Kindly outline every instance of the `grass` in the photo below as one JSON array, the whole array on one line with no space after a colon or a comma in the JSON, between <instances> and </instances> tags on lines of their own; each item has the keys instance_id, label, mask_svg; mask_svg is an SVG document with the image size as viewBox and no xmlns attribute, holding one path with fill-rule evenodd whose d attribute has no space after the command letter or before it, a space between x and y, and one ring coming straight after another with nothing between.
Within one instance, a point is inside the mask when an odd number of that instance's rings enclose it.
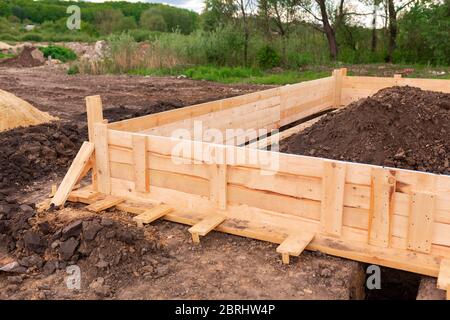
<instances>
[{"instance_id":1,"label":"grass","mask_svg":"<svg viewBox=\"0 0 450 320\"><path fill-rule=\"evenodd\" d=\"M277 72L264 71L256 68L231 67L197 66L193 67L162 68L158 69L138 69L127 72L132 75L149 76L163 76L168 75L173 76L184 75L194 80L204 80L229 84L235 83L238 84L256 84L279 85L296 83L309 80L312 80L328 76L331 72L327 71L314 71L310 70L304 71L294 71L290 70Z\"/></svg>"},{"instance_id":2,"label":"grass","mask_svg":"<svg viewBox=\"0 0 450 320\"><path fill-rule=\"evenodd\" d=\"M5 54L0 52L0 59L11 58L15 56L14 54Z\"/></svg>"}]
</instances>

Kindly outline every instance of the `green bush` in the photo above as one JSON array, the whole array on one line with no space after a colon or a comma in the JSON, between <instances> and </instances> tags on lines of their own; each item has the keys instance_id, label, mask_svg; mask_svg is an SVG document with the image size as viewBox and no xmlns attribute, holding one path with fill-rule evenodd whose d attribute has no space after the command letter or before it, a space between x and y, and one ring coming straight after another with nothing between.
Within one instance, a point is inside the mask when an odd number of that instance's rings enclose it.
<instances>
[{"instance_id":1,"label":"green bush","mask_svg":"<svg viewBox=\"0 0 450 320\"><path fill-rule=\"evenodd\" d=\"M23 41L30 41L39 42L43 41L43 39L41 35L37 34L26 34L21 37L22 42Z\"/></svg>"},{"instance_id":2,"label":"green bush","mask_svg":"<svg viewBox=\"0 0 450 320\"><path fill-rule=\"evenodd\" d=\"M287 56L287 66L291 68L298 68L306 66L314 63L314 58L312 54L307 52L289 52Z\"/></svg>"},{"instance_id":3,"label":"green bush","mask_svg":"<svg viewBox=\"0 0 450 320\"><path fill-rule=\"evenodd\" d=\"M267 45L258 50L257 57L258 65L263 68L267 69L279 66L280 64L280 57L276 51L271 47Z\"/></svg>"},{"instance_id":4,"label":"green bush","mask_svg":"<svg viewBox=\"0 0 450 320\"><path fill-rule=\"evenodd\" d=\"M79 73L79 69L77 65L75 65L71 66L67 71L67 74L70 75L74 75Z\"/></svg>"},{"instance_id":5,"label":"green bush","mask_svg":"<svg viewBox=\"0 0 450 320\"><path fill-rule=\"evenodd\" d=\"M76 53L72 50L68 48L54 45L50 45L46 47L40 47L40 49L46 58L50 56L54 59L57 59L63 62L72 61L76 59L77 57Z\"/></svg>"}]
</instances>

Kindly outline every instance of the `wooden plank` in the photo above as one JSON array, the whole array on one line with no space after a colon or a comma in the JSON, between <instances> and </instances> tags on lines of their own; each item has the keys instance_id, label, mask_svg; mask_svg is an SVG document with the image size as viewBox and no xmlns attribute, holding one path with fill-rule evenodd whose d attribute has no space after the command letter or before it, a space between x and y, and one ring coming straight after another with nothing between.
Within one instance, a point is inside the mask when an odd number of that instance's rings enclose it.
<instances>
[{"instance_id":1,"label":"wooden plank","mask_svg":"<svg viewBox=\"0 0 450 320\"><path fill-rule=\"evenodd\" d=\"M342 231L342 220L344 205L344 192L345 188L346 166L345 164L332 161L323 161L324 171L322 182L321 218L320 219L323 231L324 232L330 235L340 236Z\"/></svg>"},{"instance_id":2,"label":"wooden plank","mask_svg":"<svg viewBox=\"0 0 450 320\"><path fill-rule=\"evenodd\" d=\"M346 75L347 71L346 67L341 69L337 69L333 71L333 76L335 81L334 86L335 90L334 91L334 98L333 107L337 108L341 106L342 96L343 79Z\"/></svg>"},{"instance_id":3,"label":"wooden plank","mask_svg":"<svg viewBox=\"0 0 450 320\"><path fill-rule=\"evenodd\" d=\"M134 177L135 185L137 191L142 192L149 192L149 177L147 167L148 169L147 144L147 140L146 136L134 134L132 138L133 150Z\"/></svg>"},{"instance_id":4,"label":"wooden plank","mask_svg":"<svg viewBox=\"0 0 450 320\"><path fill-rule=\"evenodd\" d=\"M93 203L86 207L87 210L95 212L99 212L108 209L125 201L125 199L121 197L117 197L108 195L103 199L97 201Z\"/></svg>"},{"instance_id":5,"label":"wooden plank","mask_svg":"<svg viewBox=\"0 0 450 320\"><path fill-rule=\"evenodd\" d=\"M413 192L411 196L409 221L408 226L408 249L423 252L430 252L431 248L433 233L433 229L435 206L435 195L431 193L419 192Z\"/></svg>"},{"instance_id":6,"label":"wooden plank","mask_svg":"<svg viewBox=\"0 0 450 320\"><path fill-rule=\"evenodd\" d=\"M86 97L86 109L87 113L88 131L89 140L90 142L94 142L94 124L97 123L102 123L104 119L103 118L103 114L101 97L98 95L94 95L96 96L90 96Z\"/></svg>"},{"instance_id":7,"label":"wooden plank","mask_svg":"<svg viewBox=\"0 0 450 320\"><path fill-rule=\"evenodd\" d=\"M98 192L105 194L110 194L111 190L110 179L110 166L109 159L108 142L107 138L108 132L107 125L102 123L94 123L94 137L95 149L96 169L96 173L98 180Z\"/></svg>"},{"instance_id":8,"label":"wooden plank","mask_svg":"<svg viewBox=\"0 0 450 320\"><path fill-rule=\"evenodd\" d=\"M58 207L63 206L73 188L82 174L84 169L88 163L90 158L94 151L94 144L90 142L84 142L81 147L64 178L51 202L54 206Z\"/></svg>"},{"instance_id":9,"label":"wooden plank","mask_svg":"<svg viewBox=\"0 0 450 320\"><path fill-rule=\"evenodd\" d=\"M210 199L218 208L222 210L226 210L227 202L227 165L223 164L211 164L210 167L211 171L210 186Z\"/></svg>"},{"instance_id":10,"label":"wooden plank","mask_svg":"<svg viewBox=\"0 0 450 320\"><path fill-rule=\"evenodd\" d=\"M439 273L438 277L437 286L438 288L443 290L447 290L450 285L450 259L442 259L440 263Z\"/></svg>"},{"instance_id":11,"label":"wooden plank","mask_svg":"<svg viewBox=\"0 0 450 320\"><path fill-rule=\"evenodd\" d=\"M75 202L84 202L87 200L93 199L96 197L100 195L100 193L95 190L90 186L86 187L75 190L71 192L68 198L68 201Z\"/></svg>"},{"instance_id":12,"label":"wooden plank","mask_svg":"<svg viewBox=\"0 0 450 320\"><path fill-rule=\"evenodd\" d=\"M391 227L392 207L393 197L395 193L396 181L395 176L389 170L382 168L372 168L372 175L371 198L371 203L369 225L369 243L373 245L384 247L388 247L390 239Z\"/></svg>"},{"instance_id":13,"label":"wooden plank","mask_svg":"<svg viewBox=\"0 0 450 320\"><path fill-rule=\"evenodd\" d=\"M144 223L145 224L148 224L162 217L173 210L174 209L170 206L162 204L145 211L137 216L136 215L133 219L137 224L137 225L142 227Z\"/></svg>"},{"instance_id":14,"label":"wooden plank","mask_svg":"<svg viewBox=\"0 0 450 320\"><path fill-rule=\"evenodd\" d=\"M208 216L187 230L192 234L193 242L195 243L199 243L199 236L204 236L206 235L215 228L223 222L225 221L226 217L222 215L217 214L213 214Z\"/></svg>"},{"instance_id":15,"label":"wooden plank","mask_svg":"<svg viewBox=\"0 0 450 320\"><path fill-rule=\"evenodd\" d=\"M289 264L289 256L299 256L303 251L309 244L313 239L316 234L306 232L305 233L293 234L289 235L277 248L276 251L282 255L282 260L284 264Z\"/></svg>"}]
</instances>

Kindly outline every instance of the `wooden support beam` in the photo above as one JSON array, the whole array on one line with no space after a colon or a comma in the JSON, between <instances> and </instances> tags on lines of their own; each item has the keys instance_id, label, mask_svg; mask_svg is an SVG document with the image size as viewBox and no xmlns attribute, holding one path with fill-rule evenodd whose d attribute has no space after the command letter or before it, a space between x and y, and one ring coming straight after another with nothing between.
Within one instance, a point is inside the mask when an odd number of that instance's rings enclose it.
<instances>
[{"instance_id":1,"label":"wooden support beam","mask_svg":"<svg viewBox=\"0 0 450 320\"><path fill-rule=\"evenodd\" d=\"M221 210L226 210L227 206L227 164L210 164L211 171L210 186L210 200Z\"/></svg>"},{"instance_id":2,"label":"wooden support beam","mask_svg":"<svg viewBox=\"0 0 450 320\"><path fill-rule=\"evenodd\" d=\"M282 254L282 260L283 264L289 264L289 256L299 256L310 242L314 239L315 233L305 233L293 234L288 236L281 244L277 247L276 252Z\"/></svg>"},{"instance_id":3,"label":"wooden support beam","mask_svg":"<svg viewBox=\"0 0 450 320\"><path fill-rule=\"evenodd\" d=\"M345 176L346 178L346 165L343 163L325 160L323 164L322 192L321 211L320 219L323 232L330 235L340 236L342 231L342 220L344 204Z\"/></svg>"},{"instance_id":4,"label":"wooden support beam","mask_svg":"<svg viewBox=\"0 0 450 320\"><path fill-rule=\"evenodd\" d=\"M449 298L450 288L450 259L442 259L440 265L439 273L437 283L437 287L442 290L446 290L447 292L447 300L450 300Z\"/></svg>"},{"instance_id":5,"label":"wooden support beam","mask_svg":"<svg viewBox=\"0 0 450 320\"><path fill-rule=\"evenodd\" d=\"M342 68L340 69L335 69L333 72L333 76L335 80L335 91L333 107L337 108L341 107L343 80L344 76L348 75L347 74L347 70L346 68Z\"/></svg>"},{"instance_id":6,"label":"wooden support beam","mask_svg":"<svg viewBox=\"0 0 450 320\"><path fill-rule=\"evenodd\" d=\"M173 208L167 205L162 204L145 211L137 216L136 215L133 219L137 224L140 228L144 225L142 224L148 224L156 220L173 211Z\"/></svg>"},{"instance_id":7,"label":"wooden support beam","mask_svg":"<svg viewBox=\"0 0 450 320\"><path fill-rule=\"evenodd\" d=\"M101 194L92 188L88 188L84 187L86 188L81 188L77 190L72 191L68 197L68 201L75 202L85 202L88 200L94 199L96 197L100 195Z\"/></svg>"},{"instance_id":8,"label":"wooden support beam","mask_svg":"<svg viewBox=\"0 0 450 320\"><path fill-rule=\"evenodd\" d=\"M81 147L59 187L54 196L51 202L54 206L59 207L63 206L73 188L81 176L90 158L94 151L94 144L90 142L84 142Z\"/></svg>"},{"instance_id":9,"label":"wooden support beam","mask_svg":"<svg viewBox=\"0 0 450 320\"><path fill-rule=\"evenodd\" d=\"M125 201L125 199L120 197L110 196L106 196L105 198L97 201L91 204L86 207L87 210L95 212L99 212L110 208Z\"/></svg>"},{"instance_id":10,"label":"wooden support beam","mask_svg":"<svg viewBox=\"0 0 450 320\"><path fill-rule=\"evenodd\" d=\"M225 221L226 217L221 215L214 214L208 216L196 224L188 230L192 235L193 242L199 244L200 240L199 236L204 236L223 222Z\"/></svg>"},{"instance_id":11,"label":"wooden support beam","mask_svg":"<svg viewBox=\"0 0 450 320\"><path fill-rule=\"evenodd\" d=\"M101 98L98 94L94 96L90 96L86 97L86 107L88 130L88 136L90 142L94 143L94 123L103 123L106 121L103 117L103 110ZM96 189L97 187L97 174L95 156L94 154L92 157L92 182Z\"/></svg>"},{"instance_id":12,"label":"wooden support beam","mask_svg":"<svg viewBox=\"0 0 450 320\"><path fill-rule=\"evenodd\" d=\"M435 207L435 196L433 193L423 192L417 192L413 191L410 198L410 208L408 228L408 249L421 252L429 253L431 250Z\"/></svg>"},{"instance_id":13,"label":"wooden support beam","mask_svg":"<svg viewBox=\"0 0 450 320\"><path fill-rule=\"evenodd\" d=\"M94 124L97 123L103 123L103 114L101 97L98 95L94 95L96 96L90 96L86 97L86 107L87 115L88 129L89 141L92 142L94 141Z\"/></svg>"},{"instance_id":14,"label":"wooden support beam","mask_svg":"<svg viewBox=\"0 0 450 320\"><path fill-rule=\"evenodd\" d=\"M369 244L370 244L382 247L389 247L391 230L392 210L393 198L395 193L396 181L395 177L389 169L379 168L372 168L371 181L371 196L369 218Z\"/></svg>"},{"instance_id":15,"label":"wooden support beam","mask_svg":"<svg viewBox=\"0 0 450 320\"><path fill-rule=\"evenodd\" d=\"M149 192L149 177L147 167L148 169L147 142L147 137L142 135L138 135L134 134L132 137L133 162L134 164L134 178L136 191L143 192Z\"/></svg>"},{"instance_id":16,"label":"wooden support beam","mask_svg":"<svg viewBox=\"0 0 450 320\"><path fill-rule=\"evenodd\" d=\"M107 125L102 123L94 123L94 137L95 149L96 169L96 173L98 180L98 185L97 187L99 192L107 195L111 193L111 182L110 169L109 156L107 130Z\"/></svg>"}]
</instances>

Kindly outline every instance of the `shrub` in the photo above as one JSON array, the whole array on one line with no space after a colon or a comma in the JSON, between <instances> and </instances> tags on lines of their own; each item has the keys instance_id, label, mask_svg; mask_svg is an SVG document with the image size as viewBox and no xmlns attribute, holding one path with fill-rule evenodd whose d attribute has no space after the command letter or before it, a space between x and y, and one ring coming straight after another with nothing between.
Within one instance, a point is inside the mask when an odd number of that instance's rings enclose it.
<instances>
[{"instance_id":1,"label":"shrub","mask_svg":"<svg viewBox=\"0 0 450 320\"><path fill-rule=\"evenodd\" d=\"M74 75L79 73L79 69L77 65L73 65L72 67L71 65L67 71L67 74L70 75Z\"/></svg>"},{"instance_id":2,"label":"shrub","mask_svg":"<svg viewBox=\"0 0 450 320\"><path fill-rule=\"evenodd\" d=\"M46 47L40 47L40 49L46 58L50 56L54 59L57 59L63 62L72 61L76 59L77 57L76 53L72 50L68 48L54 45L50 45Z\"/></svg>"},{"instance_id":3,"label":"shrub","mask_svg":"<svg viewBox=\"0 0 450 320\"><path fill-rule=\"evenodd\" d=\"M43 41L42 36L38 34L26 34L21 37L22 42L23 41L30 41L39 42Z\"/></svg>"},{"instance_id":4,"label":"shrub","mask_svg":"<svg viewBox=\"0 0 450 320\"><path fill-rule=\"evenodd\" d=\"M267 45L263 47L258 51L257 56L258 65L263 68L267 69L279 66L280 62L280 57L276 51L271 47Z\"/></svg>"}]
</instances>

